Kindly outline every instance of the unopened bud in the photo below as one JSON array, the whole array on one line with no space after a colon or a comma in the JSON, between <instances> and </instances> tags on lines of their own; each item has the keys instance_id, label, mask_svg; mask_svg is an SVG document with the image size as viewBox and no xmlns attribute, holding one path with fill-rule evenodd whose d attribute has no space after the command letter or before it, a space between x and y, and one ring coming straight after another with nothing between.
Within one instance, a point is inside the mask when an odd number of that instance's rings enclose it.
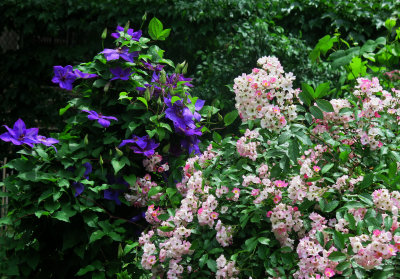
<instances>
[{"instance_id":1,"label":"unopened bud","mask_svg":"<svg viewBox=\"0 0 400 279\"><path fill-rule=\"evenodd\" d=\"M87 145L88 145L89 141L88 143L88 134L86 134L84 138L84 144Z\"/></svg>"},{"instance_id":2,"label":"unopened bud","mask_svg":"<svg viewBox=\"0 0 400 279\"><path fill-rule=\"evenodd\" d=\"M164 153L168 153L170 148L170 144L167 144L167 145L163 147L162 152Z\"/></svg>"},{"instance_id":3,"label":"unopened bud","mask_svg":"<svg viewBox=\"0 0 400 279\"><path fill-rule=\"evenodd\" d=\"M150 101L150 92L149 88L146 88L145 92L144 97L148 103L149 99Z\"/></svg>"},{"instance_id":4,"label":"unopened bud","mask_svg":"<svg viewBox=\"0 0 400 279\"><path fill-rule=\"evenodd\" d=\"M101 38L103 40L106 38L107 34L107 28L105 28L102 33Z\"/></svg>"},{"instance_id":5,"label":"unopened bud","mask_svg":"<svg viewBox=\"0 0 400 279\"><path fill-rule=\"evenodd\" d=\"M163 104L160 97L158 97L157 101L157 105L161 106Z\"/></svg>"},{"instance_id":6,"label":"unopened bud","mask_svg":"<svg viewBox=\"0 0 400 279\"><path fill-rule=\"evenodd\" d=\"M142 21L146 21L147 17L147 12L145 12L145 13L142 17Z\"/></svg>"},{"instance_id":7,"label":"unopened bud","mask_svg":"<svg viewBox=\"0 0 400 279\"><path fill-rule=\"evenodd\" d=\"M128 33L127 32L129 28L130 22L129 19L124 28L124 33Z\"/></svg>"},{"instance_id":8,"label":"unopened bud","mask_svg":"<svg viewBox=\"0 0 400 279\"><path fill-rule=\"evenodd\" d=\"M161 84L165 84L166 82L166 73L163 69L160 73L160 77L159 80Z\"/></svg>"},{"instance_id":9,"label":"unopened bud","mask_svg":"<svg viewBox=\"0 0 400 279\"><path fill-rule=\"evenodd\" d=\"M108 82L104 87L104 92L108 92L111 82Z\"/></svg>"},{"instance_id":10,"label":"unopened bud","mask_svg":"<svg viewBox=\"0 0 400 279\"><path fill-rule=\"evenodd\" d=\"M184 65L182 71L182 73L183 75L187 73L188 65L188 64L185 60Z\"/></svg>"},{"instance_id":11,"label":"unopened bud","mask_svg":"<svg viewBox=\"0 0 400 279\"><path fill-rule=\"evenodd\" d=\"M218 120L221 121L223 120L223 118L221 114L219 112L218 115Z\"/></svg>"},{"instance_id":12,"label":"unopened bud","mask_svg":"<svg viewBox=\"0 0 400 279\"><path fill-rule=\"evenodd\" d=\"M99 161L100 165L102 166L104 162L103 161L102 157L100 154Z\"/></svg>"}]
</instances>

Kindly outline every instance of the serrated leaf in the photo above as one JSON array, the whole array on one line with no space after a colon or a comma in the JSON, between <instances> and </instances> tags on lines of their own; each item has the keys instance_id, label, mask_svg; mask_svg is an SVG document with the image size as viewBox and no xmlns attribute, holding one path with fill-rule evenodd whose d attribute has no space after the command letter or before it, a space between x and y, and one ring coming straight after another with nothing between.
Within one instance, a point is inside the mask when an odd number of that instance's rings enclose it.
<instances>
[{"instance_id":1,"label":"serrated leaf","mask_svg":"<svg viewBox=\"0 0 400 279\"><path fill-rule=\"evenodd\" d=\"M310 112L315 118L319 119L323 119L323 113L318 107L314 106L310 106Z\"/></svg>"},{"instance_id":2,"label":"serrated leaf","mask_svg":"<svg viewBox=\"0 0 400 279\"><path fill-rule=\"evenodd\" d=\"M302 83L301 85L302 89L302 93L303 91L311 101L312 100L316 98L317 97L314 90L311 86L306 83Z\"/></svg>"},{"instance_id":3,"label":"serrated leaf","mask_svg":"<svg viewBox=\"0 0 400 279\"><path fill-rule=\"evenodd\" d=\"M297 159L299 156L299 146L297 140L293 140L289 142L288 153L289 158L294 162L297 163Z\"/></svg>"},{"instance_id":4,"label":"serrated leaf","mask_svg":"<svg viewBox=\"0 0 400 279\"><path fill-rule=\"evenodd\" d=\"M316 102L319 108L324 111L327 112L334 112L334 110L332 104L328 101L322 99L318 99L317 101L316 99Z\"/></svg>"},{"instance_id":5,"label":"serrated leaf","mask_svg":"<svg viewBox=\"0 0 400 279\"><path fill-rule=\"evenodd\" d=\"M331 164L327 164L324 166L323 167L321 170L321 174L324 174L328 172L334 165L334 163L329 163Z\"/></svg>"},{"instance_id":6,"label":"serrated leaf","mask_svg":"<svg viewBox=\"0 0 400 279\"><path fill-rule=\"evenodd\" d=\"M329 256L328 258L333 261L340 262L346 260L347 258L346 254L336 251L333 251Z\"/></svg>"},{"instance_id":7,"label":"serrated leaf","mask_svg":"<svg viewBox=\"0 0 400 279\"><path fill-rule=\"evenodd\" d=\"M207 261L207 266L212 272L216 272L217 270L217 264L215 260L209 259Z\"/></svg>"},{"instance_id":8,"label":"serrated leaf","mask_svg":"<svg viewBox=\"0 0 400 279\"><path fill-rule=\"evenodd\" d=\"M328 203L325 206L324 212L328 212L328 213L333 211L339 204L339 201L332 201Z\"/></svg>"},{"instance_id":9,"label":"serrated leaf","mask_svg":"<svg viewBox=\"0 0 400 279\"><path fill-rule=\"evenodd\" d=\"M174 227L166 226L160 226L162 227L157 228L164 232L170 232L174 230L175 228Z\"/></svg>"},{"instance_id":10,"label":"serrated leaf","mask_svg":"<svg viewBox=\"0 0 400 279\"><path fill-rule=\"evenodd\" d=\"M324 242L324 235L322 231L317 231L316 233L316 237L321 246L324 247L325 243Z\"/></svg>"},{"instance_id":11,"label":"serrated leaf","mask_svg":"<svg viewBox=\"0 0 400 279\"><path fill-rule=\"evenodd\" d=\"M317 98L321 98L327 95L330 89L329 82L327 82L325 83L319 84L315 90L316 99Z\"/></svg>"}]
</instances>

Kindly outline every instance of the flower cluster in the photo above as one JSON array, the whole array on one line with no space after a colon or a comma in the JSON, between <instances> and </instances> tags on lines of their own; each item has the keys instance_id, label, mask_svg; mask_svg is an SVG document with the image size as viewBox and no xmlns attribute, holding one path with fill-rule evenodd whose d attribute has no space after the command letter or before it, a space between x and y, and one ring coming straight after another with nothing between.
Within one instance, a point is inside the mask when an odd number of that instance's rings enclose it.
<instances>
[{"instance_id":1,"label":"flower cluster","mask_svg":"<svg viewBox=\"0 0 400 279\"><path fill-rule=\"evenodd\" d=\"M240 155L241 156L246 157L254 161L257 159L257 148L260 144L260 142L256 140L259 136L259 134L257 130L251 131L247 129L244 136L239 139L236 144L237 150Z\"/></svg>"},{"instance_id":2,"label":"flower cluster","mask_svg":"<svg viewBox=\"0 0 400 279\"><path fill-rule=\"evenodd\" d=\"M292 83L295 78L292 73L285 73L277 57L261 57L257 62L260 68L254 68L251 74L243 74L234 80L234 86L236 106L243 121L255 119L261 119L261 127L277 132L287 125L287 122L294 120L297 116L296 107L293 103L293 99L298 95L299 89L293 90Z\"/></svg>"}]
</instances>

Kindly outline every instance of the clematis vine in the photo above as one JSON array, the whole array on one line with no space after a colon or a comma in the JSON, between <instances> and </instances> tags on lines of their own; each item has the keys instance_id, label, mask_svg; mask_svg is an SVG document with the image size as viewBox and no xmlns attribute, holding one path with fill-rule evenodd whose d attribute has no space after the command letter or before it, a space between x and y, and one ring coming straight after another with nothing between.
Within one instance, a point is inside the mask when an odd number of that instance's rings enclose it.
<instances>
[{"instance_id":1,"label":"clematis vine","mask_svg":"<svg viewBox=\"0 0 400 279\"><path fill-rule=\"evenodd\" d=\"M117 121L119 120L115 117L111 116L105 116L100 113L95 112L97 111L90 110L92 111L86 110L81 110L84 112L88 113L88 119L93 120L97 120L99 124L105 128L109 127L110 125L110 121L108 120L113 120Z\"/></svg>"},{"instance_id":2,"label":"clematis vine","mask_svg":"<svg viewBox=\"0 0 400 279\"><path fill-rule=\"evenodd\" d=\"M149 139L151 138L147 135L142 137L139 137L133 134L132 139L123 140L119 146L120 147L129 144L129 148L133 150L135 152L133 153L142 154L148 157L152 156L154 154L155 150L159 145L159 143L156 143L154 139Z\"/></svg>"},{"instance_id":3,"label":"clematis vine","mask_svg":"<svg viewBox=\"0 0 400 279\"><path fill-rule=\"evenodd\" d=\"M140 54L139 53L138 51L133 52L129 52L129 48L125 46L124 47L120 47L116 49L105 49L100 53L103 53L107 61L116 60L117 60L120 58L121 58L128 62L134 63L134 57L136 57Z\"/></svg>"}]
</instances>

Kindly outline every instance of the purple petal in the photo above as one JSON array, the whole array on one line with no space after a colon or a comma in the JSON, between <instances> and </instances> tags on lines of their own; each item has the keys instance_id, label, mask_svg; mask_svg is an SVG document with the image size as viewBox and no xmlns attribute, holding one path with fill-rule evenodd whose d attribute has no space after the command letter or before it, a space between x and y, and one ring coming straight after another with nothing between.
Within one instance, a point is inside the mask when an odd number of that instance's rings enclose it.
<instances>
[{"instance_id":1,"label":"purple petal","mask_svg":"<svg viewBox=\"0 0 400 279\"><path fill-rule=\"evenodd\" d=\"M17 136L18 134L18 137L23 134L25 134L26 128L25 124L22 119L19 119L14 123L13 130L16 134ZM6 128L8 128L7 126Z\"/></svg>"},{"instance_id":2,"label":"purple petal","mask_svg":"<svg viewBox=\"0 0 400 279\"><path fill-rule=\"evenodd\" d=\"M77 197L78 196L83 192L85 187L84 186L82 183L74 182L73 182L72 186L75 190L75 195L73 196Z\"/></svg>"},{"instance_id":3,"label":"purple petal","mask_svg":"<svg viewBox=\"0 0 400 279\"><path fill-rule=\"evenodd\" d=\"M99 118L98 121L99 124L105 128L106 128L110 126L110 121L107 120L103 118Z\"/></svg>"}]
</instances>

